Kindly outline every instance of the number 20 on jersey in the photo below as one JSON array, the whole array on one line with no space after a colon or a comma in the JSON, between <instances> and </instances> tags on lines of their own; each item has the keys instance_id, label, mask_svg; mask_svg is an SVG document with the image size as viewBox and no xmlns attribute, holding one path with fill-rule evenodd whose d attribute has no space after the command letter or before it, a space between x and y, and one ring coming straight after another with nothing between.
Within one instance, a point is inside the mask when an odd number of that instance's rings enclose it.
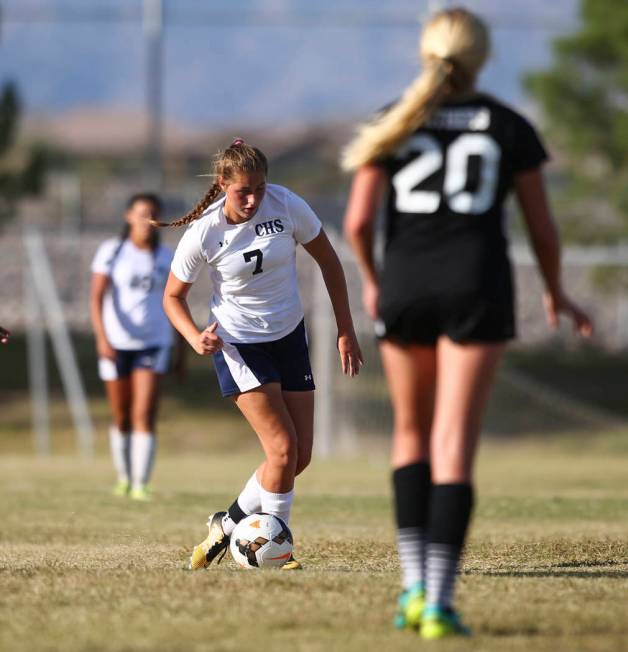
<instances>
[{"instance_id":1,"label":"number 20 on jersey","mask_svg":"<svg viewBox=\"0 0 628 652\"><path fill-rule=\"evenodd\" d=\"M398 157L405 157L412 152L421 153L397 172L391 179L396 192L396 207L399 212L408 213L436 213L442 200L455 212L465 214L480 214L490 209L494 202L498 184L499 168L501 150L497 142L489 134L470 134L466 133L459 136L445 148L435 138L428 134L418 134L412 137L398 153ZM466 190L469 162L472 156L478 157L480 162L480 171L478 187L473 191ZM444 179L442 191L417 189L421 183L444 167Z\"/></svg>"}]
</instances>

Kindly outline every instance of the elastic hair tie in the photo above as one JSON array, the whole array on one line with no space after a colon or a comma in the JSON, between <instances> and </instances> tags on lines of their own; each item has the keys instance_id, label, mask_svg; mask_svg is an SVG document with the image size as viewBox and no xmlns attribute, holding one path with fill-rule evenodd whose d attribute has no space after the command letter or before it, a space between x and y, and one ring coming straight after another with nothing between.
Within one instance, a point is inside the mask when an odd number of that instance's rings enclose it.
<instances>
[{"instance_id":1,"label":"elastic hair tie","mask_svg":"<svg viewBox=\"0 0 628 652\"><path fill-rule=\"evenodd\" d=\"M236 138L232 143L231 145L232 147L235 146L242 145L244 144L244 140L240 138Z\"/></svg>"}]
</instances>

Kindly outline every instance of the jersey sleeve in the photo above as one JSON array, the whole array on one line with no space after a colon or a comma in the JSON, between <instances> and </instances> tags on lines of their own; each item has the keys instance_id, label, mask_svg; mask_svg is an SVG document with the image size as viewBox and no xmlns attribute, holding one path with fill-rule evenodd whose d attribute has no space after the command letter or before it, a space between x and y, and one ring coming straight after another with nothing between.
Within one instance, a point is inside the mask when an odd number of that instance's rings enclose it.
<instances>
[{"instance_id":1,"label":"jersey sleeve","mask_svg":"<svg viewBox=\"0 0 628 652\"><path fill-rule=\"evenodd\" d=\"M297 242L301 244L306 244L318 236L322 227L321 221L308 204L302 198L289 191L286 201L287 205L287 209L294 226L294 237Z\"/></svg>"},{"instance_id":2,"label":"jersey sleeve","mask_svg":"<svg viewBox=\"0 0 628 652\"><path fill-rule=\"evenodd\" d=\"M108 240L100 245L93 259L91 266L91 272L104 275L108 277L111 275L111 271L114 260L121 244L120 240Z\"/></svg>"},{"instance_id":3,"label":"jersey sleeve","mask_svg":"<svg viewBox=\"0 0 628 652\"><path fill-rule=\"evenodd\" d=\"M517 114L516 119L514 137L515 138L514 147L513 171L516 173L537 168L549 158L538 134L534 128L526 119Z\"/></svg>"},{"instance_id":4,"label":"jersey sleeve","mask_svg":"<svg viewBox=\"0 0 628 652\"><path fill-rule=\"evenodd\" d=\"M174 253L171 265L171 272L181 281L187 283L192 283L196 281L203 266L206 262L202 252L200 237L197 229L193 228L188 228L181 239Z\"/></svg>"}]
</instances>

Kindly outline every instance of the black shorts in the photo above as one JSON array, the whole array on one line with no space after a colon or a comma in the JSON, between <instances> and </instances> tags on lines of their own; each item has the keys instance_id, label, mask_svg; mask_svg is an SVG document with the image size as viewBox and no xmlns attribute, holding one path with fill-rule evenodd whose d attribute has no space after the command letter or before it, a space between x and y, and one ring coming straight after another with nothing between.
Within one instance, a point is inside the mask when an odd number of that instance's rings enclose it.
<instances>
[{"instance_id":1,"label":"black shorts","mask_svg":"<svg viewBox=\"0 0 628 652\"><path fill-rule=\"evenodd\" d=\"M315 389L310 362L305 329L303 319L293 332L278 340L260 343L224 343L222 350L212 356L222 394L225 397L239 394L271 382L279 382L283 391L310 391Z\"/></svg>"},{"instance_id":2,"label":"black shorts","mask_svg":"<svg viewBox=\"0 0 628 652\"><path fill-rule=\"evenodd\" d=\"M434 346L440 336L446 336L453 341L459 343L481 342L485 343L506 341L514 338L516 333L513 300L512 295L491 298L474 295L417 299L407 304L390 304L380 301L379 320L376 324L376 333L379 338L406 344L413 344Z\"/></svg>"}]
</instances>

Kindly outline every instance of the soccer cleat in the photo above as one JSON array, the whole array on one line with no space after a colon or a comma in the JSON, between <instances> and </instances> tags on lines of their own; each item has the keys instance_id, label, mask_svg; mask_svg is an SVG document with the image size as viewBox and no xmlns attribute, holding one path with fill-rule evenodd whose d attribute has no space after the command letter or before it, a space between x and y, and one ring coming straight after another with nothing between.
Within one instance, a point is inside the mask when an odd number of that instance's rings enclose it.
<instances>
[{"instance_id":1,"label":"soccer cleat","mask_svg":"<svg viewBox=\"0 0 628 652\"><path fill-rule=\"evenodd\" d=\"M423 584L419 582L410 588L401 593L398 599L397 608L393 622L396 629L419 629L425 605L425 592Z\"/></svg>"},{"instance_id":2,"label":"soccer cleat","mask_svg":"<svg viewBox=\"0 0 628 652\"><path fill-rule=\"evenodd\" d=\"M426 606L423 612L421 624L419 632L421 638L425 640L435 640L453 636L471 636L471 630L462 623L458 615L453 609L434 606Z\"/></svg>"},{"instance_id":3,"label":"soccer cleat","mask_svg":"<svg viewBox=\"0 0 628 652\"><path fill-rule=\"evenodd\" d=\"M147 486L139 486L131 488L129 495L131 499L140 502L147 502L151 501L151 492Z\"/></svg>"},{"instance_id":4,"label":"soccer cleat","mask_svg":"<svg viewBox=\"0 0 628 652\"><path fill-rule=\"evenodd\" d=\"M300 562L298 562L291 554L289 558L281 567L280 570L300 570L303 568Z\"/></svg>"},{"instance_id":5,"label":"soccer cleat","mask_svg":"<svg viewBox=\"0 0 628 652\"><path fill-rule=\"evenodd\" d=\"M119 480L115 485L112 490L112 494L119 497L123 497L127 496L130 490L130 484L128 480Z\"/></svg>"},{"instance_id":6,"label":"soccer cleat","mask_svg":"<svg viewBox=\"0 0 628 652\"><path fill-rule=\"evenodd\" d=\"M196 570L206 568L222 553L216 563L220 563L225 555L229 547L229 536L225 535L222 526L222 519L227 513L223 511L217 512L210 516L207 524L209 531L207 538L202 542L194 547L189 564L189 570Z\"/></svg>"}]
</instances>

